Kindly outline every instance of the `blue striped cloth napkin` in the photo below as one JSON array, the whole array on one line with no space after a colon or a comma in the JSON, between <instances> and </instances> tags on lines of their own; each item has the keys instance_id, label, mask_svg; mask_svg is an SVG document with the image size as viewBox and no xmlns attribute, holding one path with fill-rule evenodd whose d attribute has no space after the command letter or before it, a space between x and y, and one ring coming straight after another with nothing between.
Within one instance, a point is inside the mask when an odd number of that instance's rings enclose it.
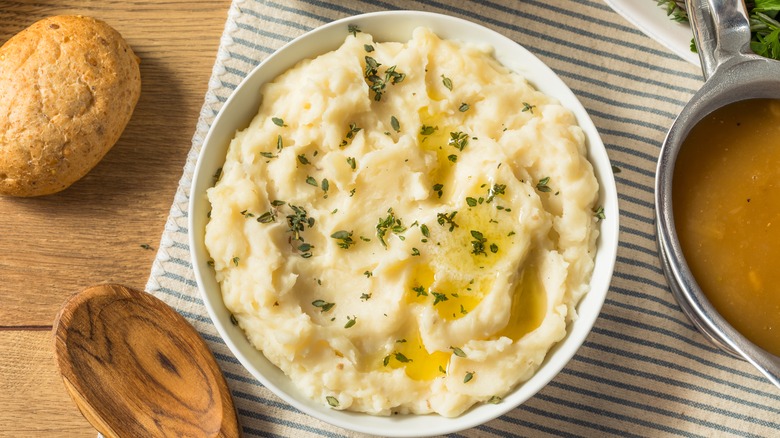
<instances>
[{"instance_id":1,"label":"blue striped cloth napkin","mask_svg":"<svg viewBox=\"0 0 780 438\"><path fill-rule=\"evenodd\" d=\"M614 279L601 315L579 352L561 373L537 395L503 417L453 436L732 436L780 436L780 393L746 363L732 358L712 346L696 331L676 305L660 269L655 241L653 198L654 169L662 140L674 117L702 82L700 69L683 61L637 30L599 0L534 0L469 2L450 0L425 1L371 0L366 2L325 0L236 0L232 3L190 152L146 289L185 315L210 345L231 388L245 436L360 436L311 418L286 404L250 376L235 359L214 329L198 292L191 265L187 237L188 194L196 158L211 122L233 89L254 66L289 40L321 25L346 16L386 9L418 9L466 18L500 32L532 51L561 76L585 106L600 131L616 170L621 212L620 244Z\"/></svg>"}]
</instances>

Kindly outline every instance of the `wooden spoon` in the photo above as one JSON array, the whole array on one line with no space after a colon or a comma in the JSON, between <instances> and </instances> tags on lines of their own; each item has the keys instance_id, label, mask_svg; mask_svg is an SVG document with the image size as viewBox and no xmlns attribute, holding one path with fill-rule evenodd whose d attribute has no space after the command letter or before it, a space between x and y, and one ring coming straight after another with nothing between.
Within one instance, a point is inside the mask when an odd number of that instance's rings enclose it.
<instances>
[{"instance_id":1,"label":"wooden spoon","mask_svg":"<svg viewBox=\"0 0 780 438\"><path fill-rule=\"evenodd\" d=\"M154 296L116 284L105 284L91 287L69 299L57 315L53 328L55 356L66 388L82 413L95 428L108 438L118 437L169 436L238 437L239 427L233 402L225 381L211 352L192 326L179 314Z\"/></svg>"}]
</instances>

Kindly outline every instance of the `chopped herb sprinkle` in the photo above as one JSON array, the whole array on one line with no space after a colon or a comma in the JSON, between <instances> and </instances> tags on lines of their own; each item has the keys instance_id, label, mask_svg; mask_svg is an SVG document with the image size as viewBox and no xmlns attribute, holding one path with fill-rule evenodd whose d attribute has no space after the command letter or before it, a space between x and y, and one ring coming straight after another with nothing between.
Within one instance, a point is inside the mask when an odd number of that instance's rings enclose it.
<instances>
[{"instance_id":1,"label":"chopped herb sprinkle","mask_svg":"<svg viewBox=\"0 0 780 438\"><path fill-rule=\"evenodd\" d=\"M272 120L274 124L280 127L282 127L286 126L283 119L277 117L273 117Z\"/></svg>"},{"instance_id":2,"label":"chopped herb sprinkle","mask_svg":"<svg viewBox=\"0 0 780 438\"><path fill-rule=\"evenodd\" d=\"M461 132L450 132L450 138L447 144L456 148L461 152L468 144L468 134Z\"/></svg>"},{"instance_id":3,"label":"chopped herb sprinkle","mask_svg":"<svg viewBox=\"0 0 780 438\"><path fill-rule=\"evenodd\" d=\"M550 192L553 190L548 186L549 180L550 182L550 178L549 176L541 179L537 182L536 187L538 191L543 192Z\"/></svg>"},{"instance_id":4,"label":"chopped herb sprinkle","mask_svg":"<svg viewBox=\"0 0 780 438\"><path fill-rule=\"evenodd\" d=\"M466 355L461 348L457 347L454 347L450 346L449 348L453 350L453 354L456 356L463 358L464 358L468 357Z\"/></svg>"},{"instance_id":5,"label":"chopped herb sprinkle","mask_svg":"<svg viewBox=\"0 0 780 438\"><path fill-rule=\"evenodd\" d=\"M391 126L396 132L400 132L400 124L398 120L395 116L391 116L390 122L391 120Z\"/></svg>"},{"instance_id":6,"label":"chopped herb sprinkle","mask_svg":"<svg viewBox=\"0 0 780 438\"><path fill-rule=\"evenodd\" d=\"M451 79L447 77L442 74L441 76L443 85L449 90L452 91L453 87L453 85Z\"/></svg>"},{"instance_id":7,"label":"chopped herb sprinkle","mask_svg":"<svg viewBox=\"0 0 780 438\"><path fill-rule=\"evenodd\" d=\"M319 299L312 302L312 306L319 308L322 313L326 312L332 309L335 305L335 303L326 302L326 301Z\"/></svg>"},{"instance_id":8,"label":"chopped herb sprinkle","mask_svg":"<svg viewBox=\"0 0 780 438\"><path fill-rule=\"evenodd\" d=\"M355 243L352 237L353 233L351 231L341 230L333 233L330 237L340 241L338 244L339 247L343 249L347 249Z\"/></svg>"},{"instance_id":9,"label":"chopped herb sprinkle","mask_svg":"<svg viewBox=\"0 0 780 438\"><path fill-rule=\"evenodd\" d=\"M461 103L461 104L458 109L459 109L460 112L465 112L469 110L470 109L470 105L469 104L464 102L465 103Z\"/></svg>"}]
</instances>

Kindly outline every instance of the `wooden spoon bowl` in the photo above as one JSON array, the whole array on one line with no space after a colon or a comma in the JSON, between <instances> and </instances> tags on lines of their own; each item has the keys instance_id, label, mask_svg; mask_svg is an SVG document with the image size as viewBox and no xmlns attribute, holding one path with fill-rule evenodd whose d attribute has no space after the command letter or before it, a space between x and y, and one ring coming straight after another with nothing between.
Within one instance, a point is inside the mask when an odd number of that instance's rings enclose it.
<instances>
[{"instance_id":1,"label":"wooden spoon bowl","mask_svg":"<svg viewBox=\"0 0 780 438\"><path fill-rule=\"evenodd\" d=\"M67 390L86 419L106 437L176 436L239 437L239 427L231 395L213 355L193 327L180 315L164 303L151 295L116 284L105 284L91 287L69 299L57 315L53 328L55 356Z\"/></svg>"}]
</instances>

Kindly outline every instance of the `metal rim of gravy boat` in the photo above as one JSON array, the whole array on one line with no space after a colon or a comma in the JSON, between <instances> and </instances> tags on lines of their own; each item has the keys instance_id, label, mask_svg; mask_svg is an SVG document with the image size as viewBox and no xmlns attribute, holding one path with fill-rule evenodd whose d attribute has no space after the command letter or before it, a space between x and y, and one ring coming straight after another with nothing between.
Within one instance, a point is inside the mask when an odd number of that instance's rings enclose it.
<instances>
[{"instance_id":1,"label":"metal rim of gravy boat","mask_svg":"<svg viewBox=\"0 0 780 438\"><path fill-rule=\"evenodd\" d=\"M731 326L715 309L705 296L696 282L684 258L675 228L672 201L672 183L677 154L690 129L711 112L725 105L738 101L759 98L780 98L780 62L761 57L752 53L749 46L750 30L744 3L740 0L687 0L687 8L706 81L699 91L695 94L674 121L661 148L656 174L655 195L657 236L662 268L675 298L685 314L706 338L728 353L751 363L775 385L780 387L780 359L753 344Z\"/></svg>"}]
</instances>

